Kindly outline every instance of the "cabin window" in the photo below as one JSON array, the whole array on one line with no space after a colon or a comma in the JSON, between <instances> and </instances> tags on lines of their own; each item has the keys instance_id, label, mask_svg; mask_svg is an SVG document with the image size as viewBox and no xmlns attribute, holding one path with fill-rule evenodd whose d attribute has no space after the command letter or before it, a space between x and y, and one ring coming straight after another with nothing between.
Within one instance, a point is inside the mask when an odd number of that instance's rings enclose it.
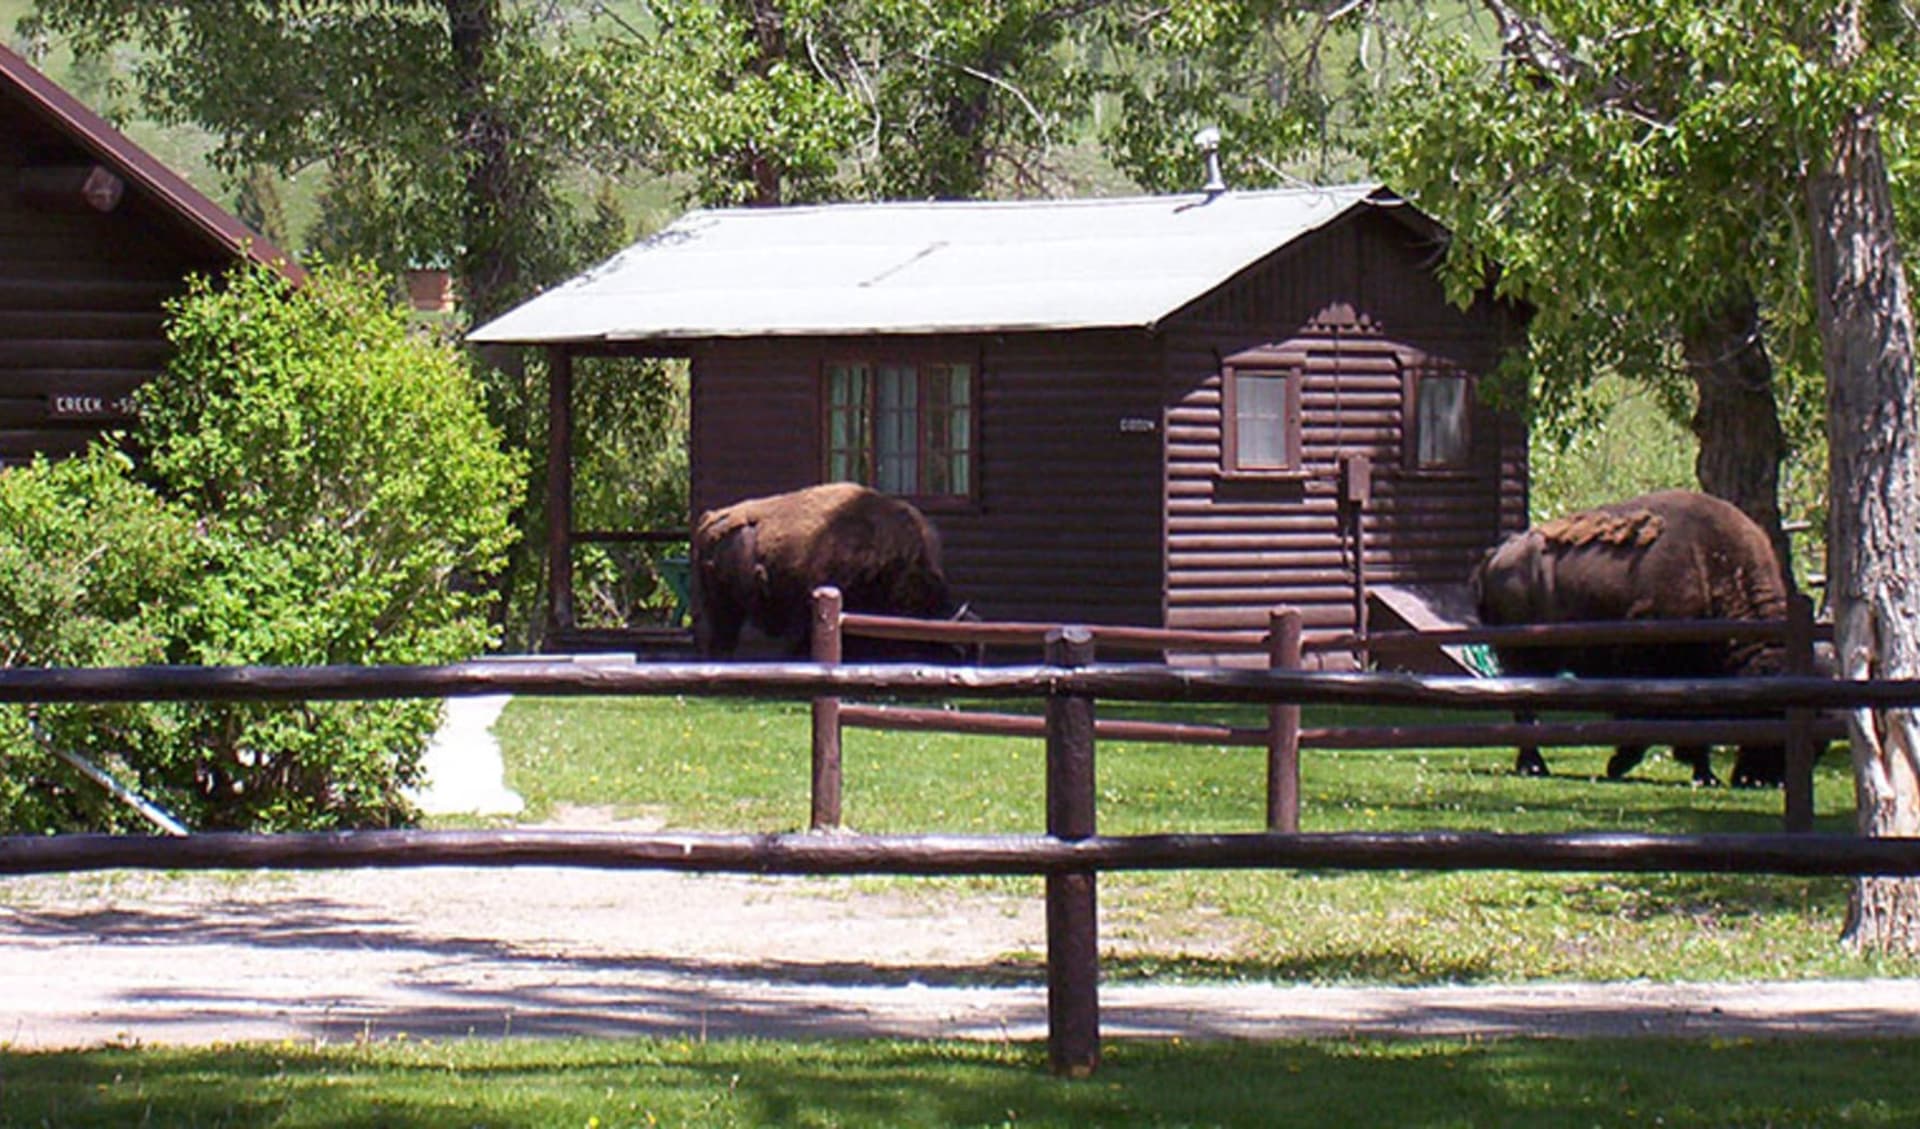
<instances>
[{"instance_id":1,"label":"cabin window","mask_svg":"<svg viewBox=\"0 0 1920 1129\"><path fill-rule=\"evenodd\" d=\"M1301 466L1300 447L1299 374L1297 370L1228 370L1224 384L1225 454L1226 470L1252 473L1296 470Z\"/></svg>"},{"instance_id":2,"label":"cabin window","mask_svg":"<svg viewBox=\"0 0 1920 1129\"><path fill-rule=\"evenodd\" d=\"M1472 387L1470 378L1454 369L1428 369L1414 371L1409 395L1414 410L1408 455L1413 468L1420 470L1460 470L1469 466Z\"/></svg>"},{"instance_id":3,"label":"cabin window","mask_svg":"<svg viewBox=\"0 0 1920 1129\"><path fill-rule=\"evenodd\" d=\"M924 497L956 497L969 495L973 489L974 369L968 364L840 362L827 365L827 478L859 482L888 493Z\"/></svg>"}]
</instances>

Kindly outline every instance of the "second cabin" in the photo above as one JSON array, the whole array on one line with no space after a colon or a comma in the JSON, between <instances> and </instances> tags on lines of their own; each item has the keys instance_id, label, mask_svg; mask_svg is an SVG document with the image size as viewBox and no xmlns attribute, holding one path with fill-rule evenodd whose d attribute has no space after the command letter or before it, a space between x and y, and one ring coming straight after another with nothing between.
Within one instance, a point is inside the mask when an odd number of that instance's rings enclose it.
<instances>
[{"instance_id":1,"label":"second cabin","mask_svg":"<svg viewBox=\"0 0 1920 1129\"><path fill-rule=\"evenodd\" d=\"M1298 606L1312 633L1363 631L1369 618L1413 619L1457 590L1481 553L1527 521L1526 431L1519 416L1490 407L1481 383L1524 330L1524 310L1483 296L1466 310L1449 303L1435 274L1446 233L1418 210L1375 185L1075 201L845 205L693 212L603 265L479 329L477 342L544 346L563 380L575 355L681 356L690 359L692 512L831 480L856 480L913 500L940 528L952 585L986 619L1258 630L1275 604ZM553 553L570 552L571 529L556 526Z\"/></svg>"}]
</instances>

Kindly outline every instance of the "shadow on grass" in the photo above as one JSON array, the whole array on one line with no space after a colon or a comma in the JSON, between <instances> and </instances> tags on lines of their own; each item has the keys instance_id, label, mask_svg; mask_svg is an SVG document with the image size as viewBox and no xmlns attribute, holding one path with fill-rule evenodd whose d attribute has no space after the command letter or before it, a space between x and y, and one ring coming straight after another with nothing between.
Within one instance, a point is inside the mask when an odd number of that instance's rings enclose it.
<instances>
[{"instance_id":1,"label":"shadow on grass","mask_svg":"<svg viewBox=\"0 0 1920 1129\"><path fill-rule=\"evenodd\" d=\"M1431 787L1416 797L1351 797L1310 793L1303 803L1303 818L1337 821L1341 803L1359 804L1413 830L1478 830L1531 833L1635 829L1666 834L1774 833L1783 829L1782 798L1778 790L1744 793L1766 801L1751 807L1716 806L1717 796L1677 783L1661 780L1589 781L1584 778L1515 779L1513 789L1494 796L1484 790L1467 787ZM1815 831L1842 833L1852 830L1853 815L1833 812L1816 818Z\"/></svg>"},{"instance_id":2,"label":"shadow on grass","mask_svg":"<svg viewBox=\"0 0 1920 1129\"><path fill-rule=\"evenodd\" d=\"M1120 954L1103 956L1101 963L1102 980L1112 983L1171 981L1202 983L1260 982L1278 984L1318 984L1334 982L1372 984L1431 983L1477 984L1493 978L1496 970L1491 963L1477 960L1441 959L1403 947L1329 950L1299 956L1237 957L1185 954Z\"/></svg>"},{"instance_id":3,"label":"shadow on grass","mask_svg":"<svg viewBox=\"0 0 1920 1129\"><path fill-rule=\"evenodd\" d=\"M1382 1042L1345 1039L1289 1043L1110 1041L1095 1077L1078 1083L1049 1076L1043 1048L1032 1044L623 1042L355 1048L240 1048L158 1053L117 1050L10 1058L0 1125L328 1125L348 1127L531 1126L599 1124L921 1126L978 1125L1067 1126L1104 1125L1516 1127L1577 1125L1758 1126L1831 1124L1888 1126L1920 1124L1919 1043L1895 1040L1710 1041L1652 1040Z\"/></svg>"},{"instance_id":4,"label":"shadow on grass","mask_svg":"<svg viewBox=\"0 0 1920 1129\"><path fill-rule=\"evenodd\" d=\"M1563 889L1566 908L1571 912L1643 920L1657 916L1676 916L1719 921L1758 919L1800 911L1837 919L1847 902L1851 884L1845 879L1699 874L1642 874L1592 879Z\"/></svg>"}]
</instances>

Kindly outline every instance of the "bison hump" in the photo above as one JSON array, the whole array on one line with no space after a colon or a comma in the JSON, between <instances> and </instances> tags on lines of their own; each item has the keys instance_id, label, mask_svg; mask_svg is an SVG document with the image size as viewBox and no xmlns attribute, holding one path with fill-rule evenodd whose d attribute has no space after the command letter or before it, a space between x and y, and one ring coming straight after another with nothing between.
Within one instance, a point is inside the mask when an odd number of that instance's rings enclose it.
<instances>
[{"instance_id":1,"label":"bison hump","mask_svg":"<svg viewBox=\"0 0 1920 1129\"><path fill-rule=\"evenodd\" d=\"M1665 518L1648 510L1636 510L1620 513L1592 510L1569 515L1538 526L1538 533L1549 547L1562 550L1596 546L1624 549L1645 548L1658 540L1665 528Z\"/></svg>"}]
</instances>

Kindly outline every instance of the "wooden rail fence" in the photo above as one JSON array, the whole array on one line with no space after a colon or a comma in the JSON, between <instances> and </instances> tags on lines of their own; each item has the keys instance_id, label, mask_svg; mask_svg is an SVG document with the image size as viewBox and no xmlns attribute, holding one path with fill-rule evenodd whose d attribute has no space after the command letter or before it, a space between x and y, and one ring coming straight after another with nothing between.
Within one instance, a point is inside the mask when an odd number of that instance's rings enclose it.
<instances>
[{"instance_id":1,"label":"wooden rail fence","mask_svg":"<svg viewBox=\"0 0 1920 1129\"><path fill-rule=\"evenodd\" d=\"M1095 701L1403 705L1540 710L1678 707L1711 692L1730 708L1920 708L1920 681L1840 681L1799 676L1768 680L1573 681L1549 679L1435 679L1405 675L1206 670L1091 664L1094 634L1083 628L1051 631L1040 667L964 668L798 664L580 664L546 661L464 663L438 667L0 669L0 702L278 701L395 699L509 693L546 696L679 695L803 699L852 693L910 698L1046 698L1045 835L903 836L492 831L203 834L175 837L78 835L0 837L0 875L134 868L163 870L537 865L775 874L1037 874L1047 878L1049 1049L1053 1070L1075 1078L1093 1073L1099 1061L1097 874L1109 870L1261 868L1689 872L1920 876L1920 840L1826 835L1500 835L1479 833L1162 835L1106 837L1097 833Z\"/></svg>"},{"instance_id":2,"label":"wooden rail fence","mask_svg":"<svg viewBox=\"0 0 1920 1129\"><path fill-rule=\"evenodd\" d=\"M1266 725L1259 728L1202 723L1108 719L1095 722L1100 739L1266 749L1266 829L1275 832L1299 831L1301 748L1376 750L1429 747L1523 747L1646 744L1779 744L1786 750L1782 821L1788 831L1810 831L1813 823L1813 764L1820 747L1845 735L1843 725L1804 709L1787 710L1781 720L1732 718L1539 722L1530 711L1520 710L1514 723L1302 728L1298 703L1270 703ZM1808 677L1814 672L1814 644L1820 633L1809 598L1794 596L1786 620L1620 621L1382 633L1304 640L1297 610L1274 608L1266 632L1177 630L1124 626L1084 627L1093 646L1109 651L1264 654L1268 671L1301 671L1305 653L1376 652L1477 644L1531 647L1629 644L1647 646L1729 641L1783 644L1789 673ZM842 731L845 727L1037 738L1045 733L1045 718L1022 714L850 703L824 695L812 703L812 828L839 828L843 819ZM828 666L842 661L844 635L969 647L1038 648L1064 625L1039 623L969 623L847 613L839 590L826 586L812 593L812 658Z\"/></svg>"}]
</instances>

